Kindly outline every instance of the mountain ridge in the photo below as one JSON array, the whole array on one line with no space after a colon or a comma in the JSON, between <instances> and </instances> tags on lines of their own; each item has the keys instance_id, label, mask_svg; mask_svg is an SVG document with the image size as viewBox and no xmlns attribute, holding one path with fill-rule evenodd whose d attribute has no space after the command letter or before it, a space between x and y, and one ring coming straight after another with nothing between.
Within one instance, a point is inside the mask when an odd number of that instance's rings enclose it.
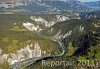
<instances>
[{"instance_id":1,"label":"mountain ridge","mask_svg":"<svg viewBox=\"0 0 100 69\"><path fill-rule=\"evenodd\" d=\"M43 0L37 1L33 0L35 1L31 0L17 0L19 1L13 0L9 0L8 2L0 0L2 1L0 4L0 8L7 8L4 10L9 9L19 9L23 10L21 9L27 10L33 12L43 12L44 13L49 12L47 13L54 12L52 13L57 12L59 12L57 13L64 11L69 11L67 10L72 11L84 11L89 10L87 11L92 10L90 8L86 6L83 2L75 0L71 1L67 0L69 1L59 1L61 0L57 1L59 0L55 1L47 1L45 0L41 1Z\"/></svg>"}]
</instances>

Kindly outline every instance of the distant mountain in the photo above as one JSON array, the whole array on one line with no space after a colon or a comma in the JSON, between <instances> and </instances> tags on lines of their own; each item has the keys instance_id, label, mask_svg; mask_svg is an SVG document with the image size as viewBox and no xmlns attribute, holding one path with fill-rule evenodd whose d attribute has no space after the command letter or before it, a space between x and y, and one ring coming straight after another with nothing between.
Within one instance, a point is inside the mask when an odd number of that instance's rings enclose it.
<instances>
[{"instance_id":1,"label":"distant mountain","mask_svg":"<svg viewBox=\"0 0 100 69\"><path fill-rule=\"evenodd\" d=\"M1 1L0 5L1 9L2 7L5 8L7 8L4 10L9 11L7 10L6 9L11 8L18 9L22 9L27 10L33 12L41 12L46 13L47 12L48 13L53 12L57 12L55 13L62 11L69 11L67 10L74 11L87 11L88 10L89 12L90 8L88 7L82 2L75 0L59 1L61 0L57 1L59 0L55 1L49 0L51 1L43 0L37 0L39 1L31 0L16 0L18 1L14 0L10 0L8 1Z\"/></svg>"},{"instance_id":2,"label":"distant mountain","mask_svg":"<svg viewBox=\"0 0 100 69\"><path fill-rule=\"evenodd\" d=\"M94 2L84 2L86 6L96 9L99 9L100 11L100 1L96 1Z\"/></svg>"},{"instance_id":3,"label":"distant mountain","mask_svg":"<svg viewBox=\"0 0 100 69\"><path fill-rule=\"evenodd\" d=\"M50 6L51 7L56 8L62 10L76 10L74 9L79 10L81 10L79 9L84 10L89 8L86 6L84 6L86 5L81 2L76 0L73 0L69 1L71 0L65 2L63 1L44 1L40 2Z\"/></svg>"}]
</instances>

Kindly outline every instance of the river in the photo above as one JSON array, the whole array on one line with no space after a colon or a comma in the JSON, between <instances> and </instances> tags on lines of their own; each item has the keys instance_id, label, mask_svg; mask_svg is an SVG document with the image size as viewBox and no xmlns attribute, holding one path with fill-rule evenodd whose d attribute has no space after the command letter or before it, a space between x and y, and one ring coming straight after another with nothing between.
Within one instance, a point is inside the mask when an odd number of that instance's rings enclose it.
<instances>
[{"instance_id":1,"label":"river","mask_svg":"<svg viewBox=\"0 0 100 69\"><path fill-rule=\"evenodd\" d=\"M47 56L37 57L30 58L23 61L17 62L10 66L10 69L22 69L23 66L27 66L27 67L31 66L31 65L36 63L42 60L56 58L57 57L61 57L66 54L67 50L66 51L66 46L64 46L63 42L60 41L53 38L48 37L44 35L40 32L39 31L38 35L43 38L55 41L59 43L59 48L62 52L60 54Z\"/></svg>"}]
</instances>

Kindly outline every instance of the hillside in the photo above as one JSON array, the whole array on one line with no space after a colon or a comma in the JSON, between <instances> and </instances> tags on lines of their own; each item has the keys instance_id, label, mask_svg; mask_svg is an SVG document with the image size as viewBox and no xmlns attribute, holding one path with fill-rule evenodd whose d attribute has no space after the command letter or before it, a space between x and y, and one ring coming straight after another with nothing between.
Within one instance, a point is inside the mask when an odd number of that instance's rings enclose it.
<instances>
[{"instance_id":1,"label":"hillside","mask_svg":"<svg viewBox=\"0 0 100 69\"><path fill-rule=\"evenodd\" d=\"M52 65L47 65L47 66L42 64L43 61L41 60L40 62L35 63L32 65L28 66L28 69L40 68L45 69L43 68L47 68L51 69L55 67L55 69L60 69L62 68L67 69L72 68L70 69L77 68L75 69L83 68L87 69L88 68L92 69L90 68L96 69L100 67L94 64L97 63L98 63L100 58L99 53L100 55L100 31L99 33L100 27L100 19L83 19L85 20L81 19L83 20L71 20L57 23L51 27L44 31L42 33L46 35L46 36L53 37L57 39L62 41L67 48L67 50L66 48L67 52L66 55L65 55L61 57L54 58L46 60L44 60L46 63L46 61L50 62L55 61L53 62L67 61L65 66L65 64L55 64L51 66ZM79 66L79 61L83 61L84 59L86 62L86 63ZM67 64L67 62L72 62L72 64ZM89 62L89 63L87 62L88 60ZM76 63L73 63L74 62Z\"/></svg>"},{"instance_id":2,"label":"hillside","mask_svg":"<svg viewBox=\"0 0 100 69\"><path fill-rule=\"evenodd\" d=\"M28 30L27 28L23 26L23 23L31 22L29 23L33 24L34 22L34 21L30 19L30 15L0 15L0 68L7 69L11 66L10 65L14 64L16 62L22 61L26 59L28 59L34 57L38 57L50 55L58 54L60 53L59 49L58 45L59 47L59 43L55 41L50 40L45 38L40 37L37 33L37 31L30 31L29 29L31 26L28 27Z\"/></svg>"},{"instance_id":3,"label":"hillside","mask_svg":"<svg viewBox=\"0 0 100 69\"><path fill-rule=\"evenodd\" d=\"M80 17L83 19L87 19L96 18L100 18L100 11L94 11L92 12L86 12L80 13Z\"/></svg>"},{"instance_id":4,"label":"hillside","mask_svg":"<svg viewBox=\"0 0 100 69\"><path fill-rule=\"evenodd\" d=\"M44 32L41 32L47 36L52 37L59 40L63 41L65 45L68 45L69 42L72 42L73 43L73 47L75 47L75 49L79 47L79 50L81 51L83 50L80 50L80 48L85 50L83 47L87 44L84 44L84 42L87 38L90 45L88 48L88 45L86 49L91 47L92 45L93 47L100 44L100 35L99 37L100 31L99 33L100 25L100 20L98 19L83 19L85 20L81 19L83 20L70 20L62 22L57 23L46 30L42 31ZM80 52L78 51L77 53L82 53ZM76 55L74 53L76 52L74 52L73 55ZM80 44L82 43L85 45ZM85 53L86 55L86 52Z\"/></svg>"}]
</instances>

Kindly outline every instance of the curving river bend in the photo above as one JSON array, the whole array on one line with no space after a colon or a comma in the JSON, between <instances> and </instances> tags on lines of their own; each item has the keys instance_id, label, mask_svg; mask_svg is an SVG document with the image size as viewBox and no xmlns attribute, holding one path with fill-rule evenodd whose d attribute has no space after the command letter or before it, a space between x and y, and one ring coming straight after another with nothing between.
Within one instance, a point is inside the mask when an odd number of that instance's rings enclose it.
<instances>
[{"instance_id":1,"label":"curving river bend","mask_svg":"<svg viewBox=\"0 0 100 69\"><path fill-rule=\"evenodd\" d=\"M47 56L37 57L30 58L23 61L17 62L10 66L10 69L22 69L23 66L27 66L27 67L38 62L39 61L43 60L48 59L59 57L60 57L66 54L67 50L66 51L66 46L64 46L64 44L58 40L56 40L56 39L45 36L40 32L41 33L38 33L39 36L46 39L52 40L58 42L60 46L59 47L59 48L62 52L60 54Z\"/></svg>"}]
</instances>

